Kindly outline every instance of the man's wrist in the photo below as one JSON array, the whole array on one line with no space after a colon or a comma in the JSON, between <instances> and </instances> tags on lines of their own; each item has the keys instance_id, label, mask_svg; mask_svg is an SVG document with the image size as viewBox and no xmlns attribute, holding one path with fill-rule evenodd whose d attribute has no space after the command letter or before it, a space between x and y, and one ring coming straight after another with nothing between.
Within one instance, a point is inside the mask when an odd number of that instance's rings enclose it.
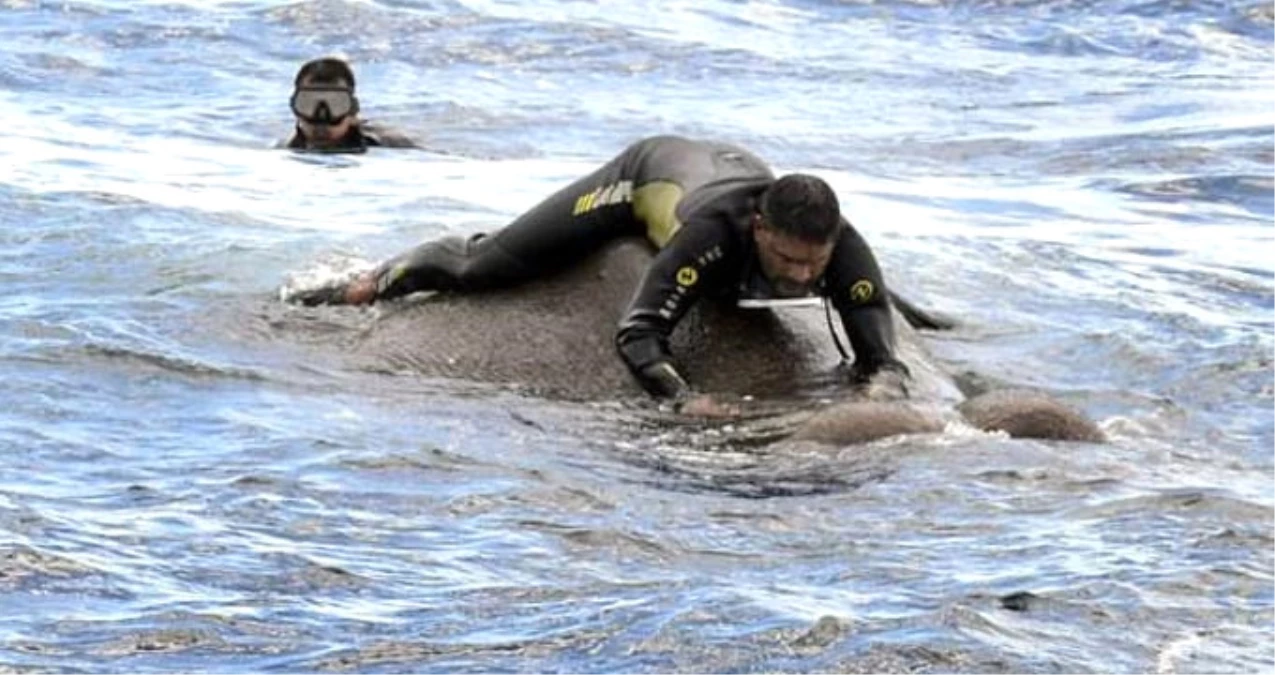
<instances>
[{"instance_id":1,"label":"man's wrist","mask_svg":"<svg viewBox=\"0 0 1275 675\"><path fill-rule=\"evenodd\" d=\"M681 414L685 406L693 397L693 393L689 387L684 387L676 392L673 396L668 399L672 412Z\"/></svg>"},{"instance_id":2,"label":"man's wrist","mask_svg":"<svg viewBox=\"0 0 1275 675\"><path fill-rule=\"evenodd\" d=\"M856 382L865 382L882 371L890 371L896 373L905 379L911 379L910 369L902 362L896 359L890 358L884 360L872 362L855 362L850 370L850 378Z\"/></svg>"},{"instance_id":3,"label":"man's wrist","mask_svg":"<svg viewBox=\"0 0 1275 675\"><path fill-rule=\"evenodd\" d=\"M689 391L689 386L670 362L662 361L647 366L640 373L644 385L654 396L670 399L675 399Z\"/></svg>"},{"instance_id":4,"label":"man's wrist","mask_svg":"<svg viewBox=\"0 0 1275 675\"><path fill-rule=\"evenodd\" d=\"M896 372L905 377L911 379L911 374L910 369L901 361L894 359L890 359L885 361L880 365L879 370L887 370Z\"/></svg>"}]
</instances>

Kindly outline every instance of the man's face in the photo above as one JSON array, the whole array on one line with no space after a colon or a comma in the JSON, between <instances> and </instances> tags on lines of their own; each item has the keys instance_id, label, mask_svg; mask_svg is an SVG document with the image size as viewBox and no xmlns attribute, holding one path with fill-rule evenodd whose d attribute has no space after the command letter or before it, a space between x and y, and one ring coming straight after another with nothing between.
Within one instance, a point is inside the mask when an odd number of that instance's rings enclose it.
<instances>
[{"instance_id":1,"label":"man's face","mask_svg":"<svg viewBox=\"0 0 1275 675\"><path fill-rule=\"evenodd\" d=\"M830 261L835 244L835 237L825 242L811 241L781 232L769 225L758 214L753 221L753 230L759 262L763 273L777 296L782 298L801 297L812 293L816 281L821 277Z\"/></svg>"},{"instance_id":2,"label":"man's face","mask_svg":"<svg viewBox=\"0 0 1275 675\"><path fill-rule=\"evenodd\" d=\"M307 80L295 89L291 102L297 125L310 147L323 148L338 145L342 139L348 135L357 123L357 111L353 92L345 81L333 83L318 83Z\"/></svg>"}]
</instances>

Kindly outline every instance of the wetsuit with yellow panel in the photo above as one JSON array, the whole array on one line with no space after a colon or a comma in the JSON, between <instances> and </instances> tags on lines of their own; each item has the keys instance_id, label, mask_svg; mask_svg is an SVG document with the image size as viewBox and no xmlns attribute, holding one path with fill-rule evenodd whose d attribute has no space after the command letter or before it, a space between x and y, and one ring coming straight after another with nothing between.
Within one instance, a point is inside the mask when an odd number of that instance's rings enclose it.
<instances>
[{"instance_id":1,"label":"wetsuit with yellow panel","mask_svg":"<svg viewBox=\"0 0 1275 675\"><path fill-rule=\"evenodd\" d=\"M425 290L473 290L508 286L558 270L584 258L615 238L644 235L659 249L620 324L615 340L620 355L645 389L655 396L678 397L690 391L674 366L667 344L674 327L693 303L706 294L767 298L769 287L756 259L751 224L760 196L776 177L758 157L734 145L660 135L637 142L598 170L559 191L499 231L466 238L453 237L427 243L385 263L376 272L378 299L387 299ZM855 353L855 370L866 375L887 364L895 365L893 325L881 272L867 244L843 218L830 262L817 287L839 312Z\"/></svg>"}]
</instances>

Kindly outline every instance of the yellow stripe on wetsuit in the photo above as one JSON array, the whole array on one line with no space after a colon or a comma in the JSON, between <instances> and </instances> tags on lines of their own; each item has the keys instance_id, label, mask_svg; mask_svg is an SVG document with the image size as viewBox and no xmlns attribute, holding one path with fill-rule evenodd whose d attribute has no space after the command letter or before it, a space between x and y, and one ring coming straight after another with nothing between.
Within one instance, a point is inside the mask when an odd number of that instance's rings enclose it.
<instances>
[{"instance_id":1,"label":"yellow stripe on wetsuit","mask_svg":"<svg viewBox=\"0 0 1275 675\"><path fill-rule=\"evenodd\" d=\"M628 202L632 200L632 181L624 180L597 188L578 197L572 211L572 216L579 216L601 207Z\"/></svg>"},{"instance_id":2,"label":"yellow stripe on wetsuit","mask_svg":"<svg viewBox=\"0 0 1275 675\"><path fill-rule=\"evenodd\" d=\"M635 218L646 226L648 238L659 248L663 248L682 226L676 215L676 208L683 195L682 187L667 181L657 181L645 184L634 190L631 181L624 180L589 191L576 199L572 212L572 216L578 216L602 207L631 201Z\"/></svg>"}]
</instances>

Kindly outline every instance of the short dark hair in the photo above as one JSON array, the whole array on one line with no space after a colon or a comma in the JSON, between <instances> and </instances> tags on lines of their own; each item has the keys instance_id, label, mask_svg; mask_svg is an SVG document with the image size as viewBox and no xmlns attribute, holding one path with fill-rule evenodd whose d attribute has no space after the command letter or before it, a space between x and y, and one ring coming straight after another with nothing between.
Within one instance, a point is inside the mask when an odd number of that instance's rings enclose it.
<instances>
[{"instance_id":1,"label":"short dark hair","mask_svg":"<svg viewBox=\"0 0 1275 675\"><path fill-rule=\"evenodd\" d=\"M298 71L293 84L299 87L304 82L311 84L338 85L343 82L347 84L352 91L355 87L355 79L352 69L348 63L342 59L334 57L322 57L306 62Z\"/></svg>"},{"instance_id":2,"label":"short dark hair","mask_svg":"<svg viewBox=\"0 0 1275 675\"><path fill-rule=\"evenodd\" d=\"M821 179L811 175L794 173L783 176L770 185L762 194L760 202L760 211L767 224L780 232L811 241L826 242L836 232L841 220L841 214L838 198L829 185Z\"/></svg>"}]
</instances>

